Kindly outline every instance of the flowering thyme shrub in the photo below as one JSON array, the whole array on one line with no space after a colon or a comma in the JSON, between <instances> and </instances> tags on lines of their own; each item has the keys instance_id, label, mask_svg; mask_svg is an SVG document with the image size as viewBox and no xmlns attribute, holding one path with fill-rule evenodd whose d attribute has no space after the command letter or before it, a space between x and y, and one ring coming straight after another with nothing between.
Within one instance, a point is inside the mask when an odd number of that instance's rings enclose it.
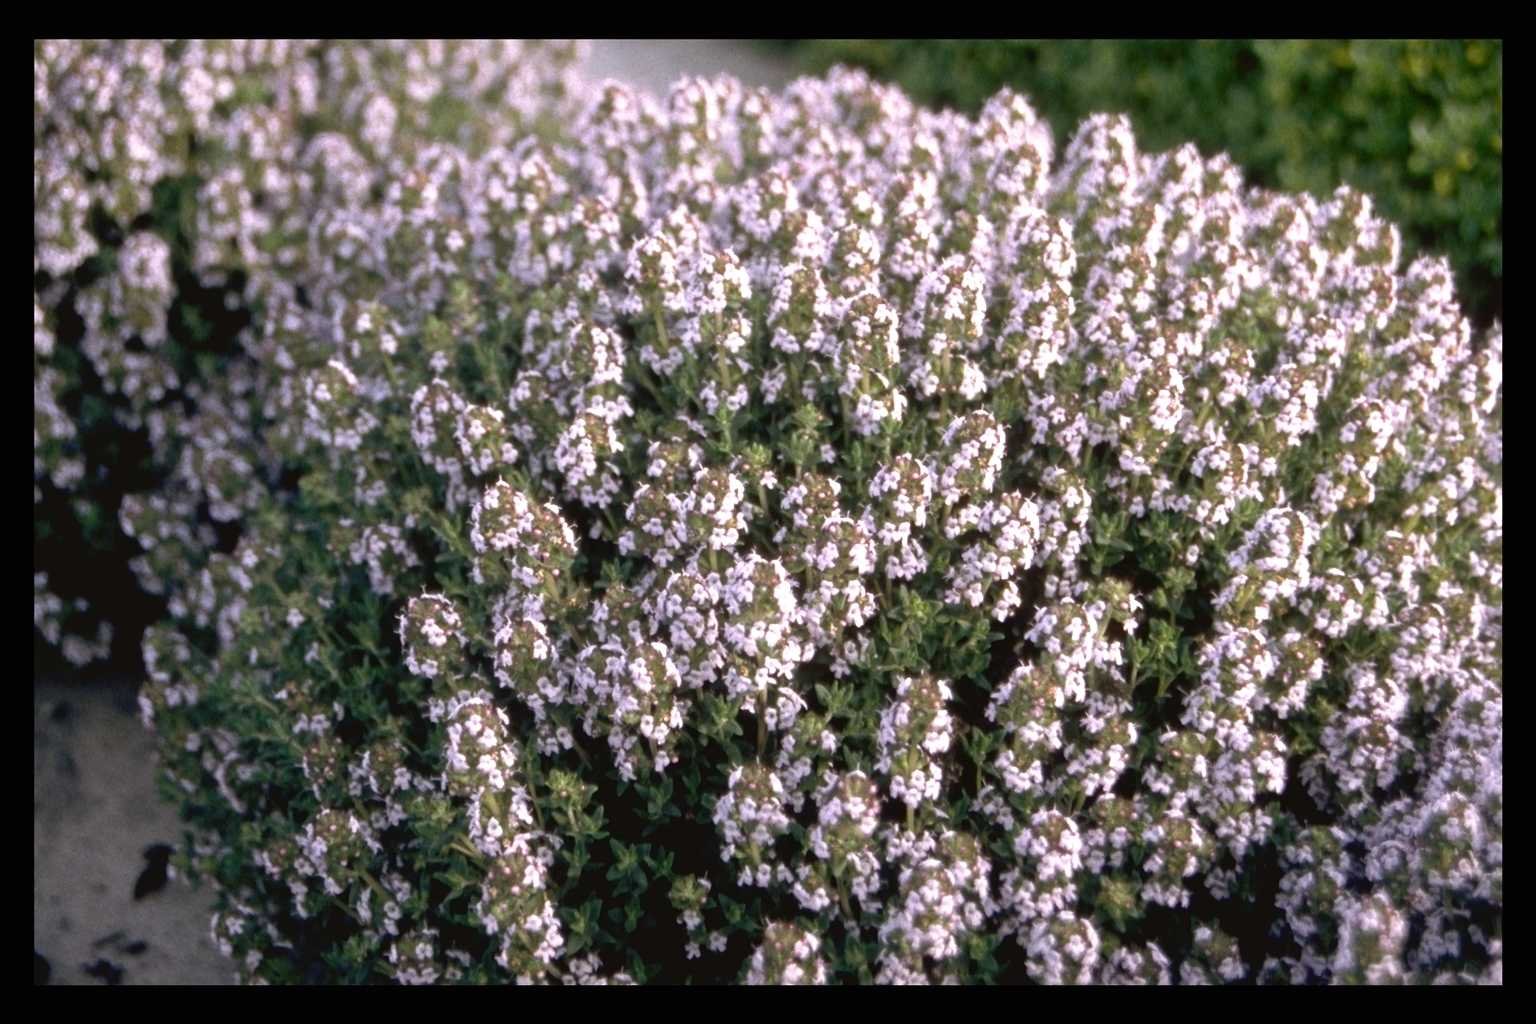
<instances>
[{"instance_id":1,"label":"flowering thyme shrub","mask_svg":"<svg viewBox=\"0 0 1536 1024\"><path fill-rule=\"evenodd\" d=\"M365 159L407 154L434 140L504 142L537 127L536 116L563 91L577 52L570 45L387 43L363 46L305 41L160 42L38 41L34 47L34 617L38 638L78 666L109 655L112 625L93 604L107 603L122 617L135 583L159 593L155 570L129 563L138 531L173 529L195 546L215 543L191 518L201 505L214 525L235 522L251 507L258 468L230 440L249 404L208 387L208 378L228 371L246 375L235 394L254 386L249 370L229 361L254 343L250 316L269 322L303 285L312 251L308 229L340 193L369 185ZM148 507L122 498L175 477L177 494ZM328 237L345 246L348 226L332 222Z\"/></svg>"},{"instance_id":2,"label":"flowering thyme shrub","mask_svg":"<svg viewBox=\"0 0 1536 1024\"><path fill-rule=\"evenodd\" d=\"M209 475L190 470L138 501L144 573L169 594L169 618L145 634L144 719L161 739L165 784L193 827L179 867L218 886L214 935L247 980L1197 983L1500 979L1502 966L1502 330L1473 341L1440 259L1400 267L1398 232L1347 189L1325 202L1246 189L1229 160L1139 152L1125 120L1090 117L1061 150L1022 97L1002 92L974 119L925 111L860 74L841 72L772 95L724 79L681 81L661 105L609 82L584 97L559 131L379 150L337 135L326 145L340 177L302 223L301 263L259 274L268 297L229 372L209 380L197 414L222 416L217 452L247 465L222 544L198 536Z\"/></svg>"},{"instance_id":3,"label":"flowering thyme shrub","mask_svg":"<svg viewBox=\"0 0 1536 1024\"><path fill-rule=\"evenodd\" d=\"M1083 116L1103 110L1131 114L1140 139L1159 148L1193 141L1209 152L1228 151L1251 178L1278 188L1326 195L1343 182L1374 195L1390 218L1404 227L1407 251L1447 254L1457 274L1459 299L1473 319L1484 324L1502 315L1502 41L1434 39L1178 40L798 40L798 58L817 71L839 63L857 64L904 87L921 100L974 113L1003 85L1034 95L1057 131L1069 132Z\"/></svg>"}]
</instances>

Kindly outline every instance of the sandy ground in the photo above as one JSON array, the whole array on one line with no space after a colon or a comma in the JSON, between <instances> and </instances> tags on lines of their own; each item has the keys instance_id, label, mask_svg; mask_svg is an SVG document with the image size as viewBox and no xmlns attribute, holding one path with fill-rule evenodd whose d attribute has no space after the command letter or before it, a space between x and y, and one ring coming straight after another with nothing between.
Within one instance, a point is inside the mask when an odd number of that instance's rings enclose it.
<instances>
[{"instance_id":1,"label":"sandy ground","mask_svg":"<svg viewBox=\"0 0 1536 1024\"><path fill-rule=\"evenodd\" d=\"M233 978L232 966L213 947L207 935L213 896L175 881L135 900L135 888L149 864L144 852L157 844L176 845L180 832L176 814L156 794L152 739L139 722L135 704L136 680L126 679L104 685L39 680L34 686L34 926L35 980L55 984L229 984ZM616 78L663 97L675 76L731 73L748 85L780 87L795 76L787 61L749 44L723 40L596 40L585 72L591 79Z\"/></svg>"}]
</instances>

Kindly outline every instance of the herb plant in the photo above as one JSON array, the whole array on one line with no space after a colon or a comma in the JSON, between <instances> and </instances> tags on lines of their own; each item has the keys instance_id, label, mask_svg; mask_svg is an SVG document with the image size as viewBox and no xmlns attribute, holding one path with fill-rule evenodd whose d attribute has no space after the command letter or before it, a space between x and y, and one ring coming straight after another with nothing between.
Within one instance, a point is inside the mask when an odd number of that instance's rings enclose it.
<instances>
[{"instance_id":1,"label":"herb plant","mask_svg":"<svg viewBox=\"0 0 1536 1024\"><path fill-rule=\"evenodd\" d=\"M251 321L220 369L181 391L182 426L155 434L164 481L121 505L141 580L167 598L167 617L144 634L143 720L159 736L165 789L189 823L178 869L217 888L214 936L246 981L1092 983L1483 981L1502 979L1502 332L1473 337L1441 258L1400 266L1399 232L1347 187L1325 201L1246 188L1235 164L1188 147L1143 155L1123 117L1088 117L1061 150L1027 101L1004 90L972 117L926 110L858 71L799 81L779 95L722 79L680 81L661 104L616 84L569 88L564 62L497 48L474 78L435 45L294 44L253 115L225 126L231 188L195 200L231 252L274 250L243 262ZM150 70L163 89L209 77L214 111L231 75L203 50L184 48ZM80 73L45 45L38 75ZM50 266L84 258L59 237ZM152 327L117 327L122 352Z\"/></svg>"}]
</instances>

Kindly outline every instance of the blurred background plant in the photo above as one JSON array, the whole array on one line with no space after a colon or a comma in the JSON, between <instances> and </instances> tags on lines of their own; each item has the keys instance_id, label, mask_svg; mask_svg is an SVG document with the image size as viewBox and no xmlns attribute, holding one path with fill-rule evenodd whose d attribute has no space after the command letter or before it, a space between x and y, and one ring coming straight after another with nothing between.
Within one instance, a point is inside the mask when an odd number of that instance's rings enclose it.
<instances>
[{"instance_id":1,"label":"blurred background plant","mask_svg":"<svg viewBox=\"0 0 1536 1024\"><path fill-rule=\"evenodd\" d=\"M837 63L856 65L904 87L919 100L972 113L1005 84L1023 92L1051 122L1058 140L1065 140L1086 115L1099 112L1127 112L1150 152L1193 140L1206 152L1230 152L1254 184L1326 197L1341 182L1373 194L1385 214L1404 228L1404 263L1421 253L1441 253L1451 258L1467 313L1482 326L1502 315L1502 41L1491 40L794 40L788 45L807 70L818 72Z\"/></svg>"}]
</instances>

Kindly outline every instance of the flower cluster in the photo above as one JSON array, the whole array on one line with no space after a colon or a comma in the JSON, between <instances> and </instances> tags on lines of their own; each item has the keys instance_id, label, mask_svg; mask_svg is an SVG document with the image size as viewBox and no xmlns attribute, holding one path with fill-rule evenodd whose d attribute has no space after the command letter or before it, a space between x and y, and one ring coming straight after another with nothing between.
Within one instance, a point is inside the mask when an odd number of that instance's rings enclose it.
<instances>
[{"instance_id":1,"label":"flower cluster","mask_svg":"<svg viewBox=\"0 0 1536 1024\"><path fill-rule=\"evenodd\" d=\"M826 963L817 955L821 941L817 935L798 925L781 922L772 922L764 930L762 944L753 954L748 964L744 982L749 985L785 985L824 984L828 981Z\"/></svg>"}]
</instances>

